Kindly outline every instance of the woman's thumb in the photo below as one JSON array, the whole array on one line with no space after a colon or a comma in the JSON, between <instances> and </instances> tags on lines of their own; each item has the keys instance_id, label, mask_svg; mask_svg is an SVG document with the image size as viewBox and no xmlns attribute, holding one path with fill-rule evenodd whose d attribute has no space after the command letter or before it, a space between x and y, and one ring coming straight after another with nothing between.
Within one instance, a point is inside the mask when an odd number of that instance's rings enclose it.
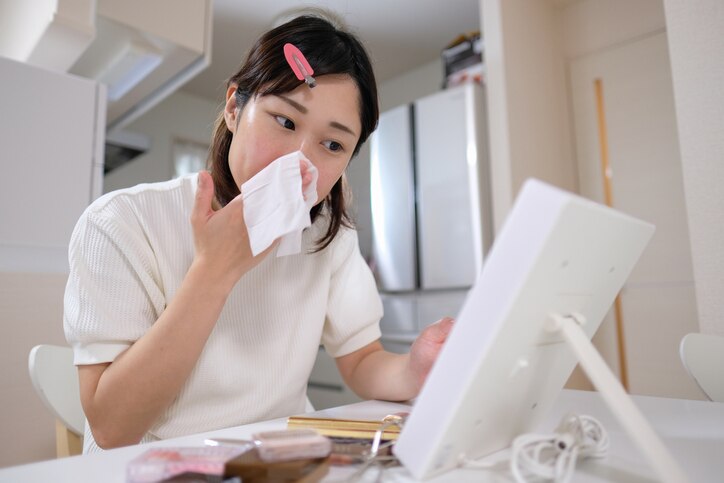
<instances>
[{"instance_id":1,"label":"woman's thumb","mask_svg":"<svg viewBox=\"0 0 724 483\"><path fill-rule=\"evenodd\" d=\"M207 171L203 170L198 173L198 182L192 216L192 218L205 218L212 210L212 202L214 195L214 186L212 177Z\"/></svg>"},{"instance_id":2,"label":"woman's thumb","mask_svg":"<svg viewBox=\"0 0 724 483\"><path fill-rule=\"evenodd\" d=\"M425 329L426 335L429 339L439 342L444 342L448 336L454 324L454 320L450 317L445 317L430 325Z\"/></svg>"}]
</instances>

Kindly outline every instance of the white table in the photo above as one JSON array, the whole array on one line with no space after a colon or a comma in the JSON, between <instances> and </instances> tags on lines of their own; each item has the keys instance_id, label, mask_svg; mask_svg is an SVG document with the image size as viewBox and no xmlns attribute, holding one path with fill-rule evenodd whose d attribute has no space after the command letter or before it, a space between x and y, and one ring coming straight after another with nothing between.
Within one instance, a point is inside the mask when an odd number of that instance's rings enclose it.
<instances>
[{"instance_id":1,"label":"white table","mask_svg":"<svg viewBox=\"0 0 724 483\"><path fill-rule=\"evenodd\" d=\"M634 400L680 464L692 483L724 482L724 403L633 396ZM0 482L56 482L60 483L107 482L123 482L127 462L151 447L176 446L199 446L208 437L248 439L252 433L264 430L285 428L285 422L283 418L275 420L152 443L116 449L100 454L80 456L0 469ZM573 482L655 482L654 473L604 404L599 394L594 392L563 390L552 412L540 429L545 432L552 430L564 415L572 412L590 415L600 420L609 432L611 446L608 457L602 460L588 460L578 464ZM498 482L513 481L506 465L501 462L491 470L459 469L428 481L433 482ZM405 482L413 480L404 468L386 469L383 481ZM325 481L345 481L351 469L342 467L333 467ZM377 471L369 470L364 481L374 481ZM502 453L492 457L502 458Z\"/></svg>"}]
</instances>

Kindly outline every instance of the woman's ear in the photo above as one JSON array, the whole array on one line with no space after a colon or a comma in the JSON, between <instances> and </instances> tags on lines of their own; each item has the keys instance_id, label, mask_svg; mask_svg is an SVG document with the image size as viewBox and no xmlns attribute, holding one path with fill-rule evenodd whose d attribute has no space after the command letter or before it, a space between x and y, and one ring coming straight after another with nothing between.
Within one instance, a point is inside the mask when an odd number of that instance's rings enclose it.
<instances>
[{"instance_id":1,"label":"woman's ear","mask_svg":"<svg viewBox=\"0 0 724 483\"><path fill-rule=\"evenodd\" d=\"M238 122L238 118L240 111L237 107L236 95L235 95L237 87L238 86L232 85L227 89L226 98L226 102L224 110L224 118L228 130L234 133Z\"/></svg>"}]
</instances>

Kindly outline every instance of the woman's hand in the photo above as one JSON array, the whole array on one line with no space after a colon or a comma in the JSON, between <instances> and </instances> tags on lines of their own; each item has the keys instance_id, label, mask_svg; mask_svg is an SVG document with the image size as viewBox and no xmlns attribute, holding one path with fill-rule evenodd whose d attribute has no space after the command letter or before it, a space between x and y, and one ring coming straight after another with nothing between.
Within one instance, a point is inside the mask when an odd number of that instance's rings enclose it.
<instances>
[{"instance_id":1,"label":"woman's hand","mask_svg":"<svg viewBox=\"0 0 724 483\"><path fill-rule=\"evenodd\" d=\"M300 161L300 171L302 182L302 192L304 192L312 181L312 174L308 166L304 161Z\"/></svg>"},{"instance_id":2,"label":"woman's hand","mask_svg":"<svg viewBox=\"0 0 724 483\"><path fill-rule=\"evenodd\" d=\"M255 257L252 254L246 225L244 221L242 195L237 196L224 207L215 212L212 206L214 195L213 180L208 172L200 171L198 177L198 185L191 221L194 238L195 253L194 264L199 264L212 275L214 280L219 280L228 291L246 273L262 261L275 246L276 242L266 250Z\"/></svg>"},{"instance_id":3,"label":"woman's hand","mask_svg":"<svg viewBox=\"0 0 724 483\"><path fill-rule=\"evenodd\" d=\"M410 350L408 364L408 370L413 381L417 386L417 393L421 389L449 334L454 324L454 320L450 317L446 317L426 327L415 340Z\"/></svg>"},{"instance_id":4,"label":"woman's hand","mask_svg":"<svg viewBox=\"0 0 724 483\"><path fill-rule=\"evenodd\" d=\"M361 398L400 401L404 401L417 397L452 328L454 322L453 318L446 317L424 329L414 342L408 354L395 354L385 351L379 340L351 353L336 359L337 366L346 384Z\"/></svg>"}]
</instances>

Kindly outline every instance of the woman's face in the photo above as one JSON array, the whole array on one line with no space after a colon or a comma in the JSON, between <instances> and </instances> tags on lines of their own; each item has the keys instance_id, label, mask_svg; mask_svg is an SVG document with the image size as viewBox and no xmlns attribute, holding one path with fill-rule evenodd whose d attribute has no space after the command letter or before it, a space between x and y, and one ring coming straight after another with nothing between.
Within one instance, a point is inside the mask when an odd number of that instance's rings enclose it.
<instances>
[{"instance_id":1,"label":"woman's face","mask_svg":"<svg viewBox=\"0 0 724 483\"><path fill-rule=\"evenodd\" d=\"M360 94L354 81L348 75L327 75L316 78L317 87L311 88L303 83L293 91L279 95L271 95L250 98L240 113L236 107L233 86L228 89L225 117L227 127L233 133L228 162L236 184L240 186L280 156L299 150L311 161L318 170L317 193L319 202L325 198L344 171L360 138L361 128L359 104Z\"/></svg>"}]
</instances>

